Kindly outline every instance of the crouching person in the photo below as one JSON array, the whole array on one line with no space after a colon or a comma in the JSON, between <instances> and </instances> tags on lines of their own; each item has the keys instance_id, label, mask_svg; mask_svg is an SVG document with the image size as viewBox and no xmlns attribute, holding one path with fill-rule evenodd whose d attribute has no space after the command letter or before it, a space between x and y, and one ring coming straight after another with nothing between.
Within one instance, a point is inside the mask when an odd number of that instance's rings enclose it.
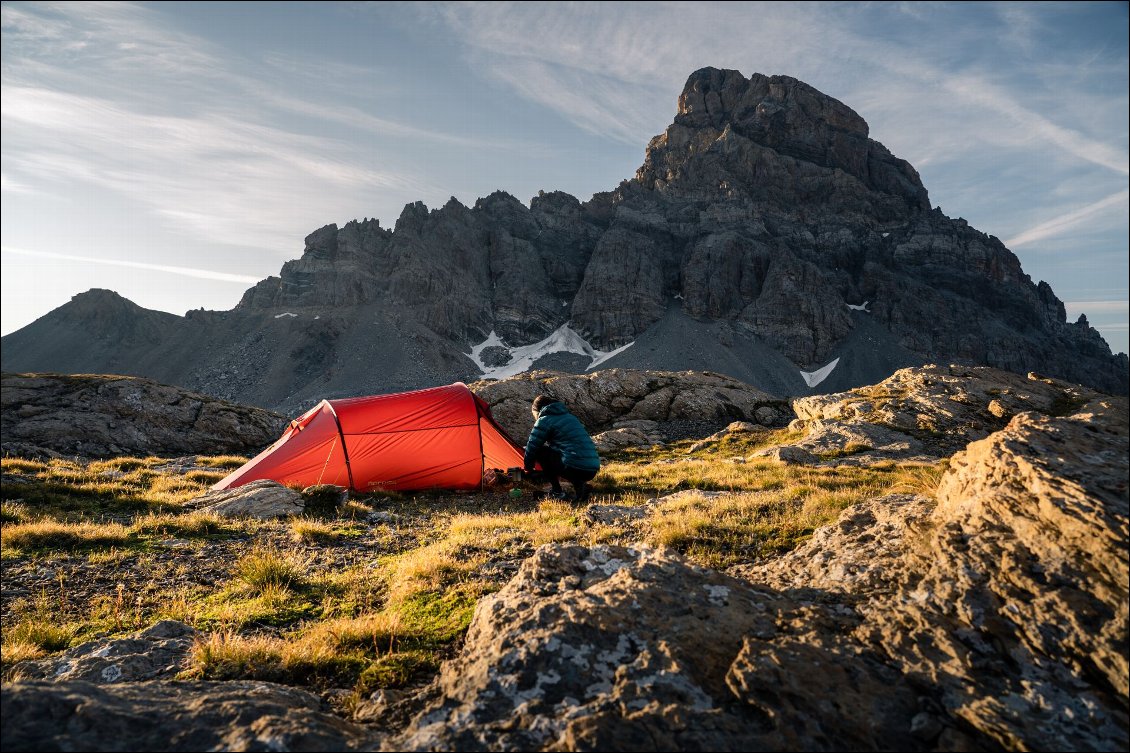
<instances>
[{"instance_id":1,"label":"crouching person","mask_svg":"<svg viewBox=\"0 0 1130 753\"><path fill-rule=\"evenodd\" d=\"M532 411L535 421L525 449L524 466L527 472L531 472L536 462L540 464L544 475L551 485L551 495L563 499L567 498L560 487L560 479L564 478L573 486L577 503L587 501L590 491L588 484L600 469L600 459L592 440L579 420L569 412L564 404L550 397L541 395L532 402Z\"/></svg>"}]
</instances>

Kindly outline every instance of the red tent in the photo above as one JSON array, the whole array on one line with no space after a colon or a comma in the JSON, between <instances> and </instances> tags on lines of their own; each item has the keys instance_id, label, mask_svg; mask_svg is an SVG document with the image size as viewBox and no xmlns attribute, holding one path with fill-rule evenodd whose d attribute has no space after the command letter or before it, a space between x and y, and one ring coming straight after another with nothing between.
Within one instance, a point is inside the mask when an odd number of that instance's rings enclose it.
<instances>
[{"instance_id":1,"label":"red tent","mask_svg":"<svg viewBox=\"0 0 1130 753\"><path fill-rule=\"evenodd\" d=\"M461 382L447 386L396 394L323 401L293 422L274 444L215 485L214 490L235 487L261 478L291 485L333 484L359 491L400 491L432 488L469 489L481 487L485 468L505 469L523 465L523 452L492 419L488 406Z\"/></svg>"}]
</instances>

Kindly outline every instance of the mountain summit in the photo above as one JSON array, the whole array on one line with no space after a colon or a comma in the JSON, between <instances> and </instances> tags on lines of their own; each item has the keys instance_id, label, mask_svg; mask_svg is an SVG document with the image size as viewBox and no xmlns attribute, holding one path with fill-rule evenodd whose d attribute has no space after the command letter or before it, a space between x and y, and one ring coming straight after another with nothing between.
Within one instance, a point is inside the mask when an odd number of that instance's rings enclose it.
<instances>
[{"instance_id":1,"label":"mountain summit","mask_svg":"<svg viewBox=\"0 0 1130 753\"><path fill-rule=\"evenodd\" d=\"M915 168L869 137L868 123L848 106L794 78L704 68L688 77L673 124L651 141L635 177L584 202L561 192L541 192L527 205L499 191L468 207L453 199L437 210L409 203L390 231L374 220L326 226L306 237L304 254L247 291L235 310L172 317L136 309L137 327L129 324L131 310L115 300L113 316L100 315L88 293L2 340L4 370L118 371L288 411L315 398L416 387L526 367L521 354L541 354L533 365L577 371L596 366L721 371L780 395L839 390L881 380L899 367L937 361L982 364L1020 372L1035 371L1113 392L1128 391L1126 354L1115 356L1085 318L1067 323L1064 306L1046 283L1034 284L1001 241L933 208ZM549 354L554 342L574 345Z\"/></svg>"}]
</instances>

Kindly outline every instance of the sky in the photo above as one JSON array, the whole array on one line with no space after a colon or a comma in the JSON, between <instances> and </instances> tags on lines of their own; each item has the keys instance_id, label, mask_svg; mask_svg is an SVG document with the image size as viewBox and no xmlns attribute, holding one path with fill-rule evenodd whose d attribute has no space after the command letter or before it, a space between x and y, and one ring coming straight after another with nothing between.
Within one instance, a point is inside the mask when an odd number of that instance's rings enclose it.
<instances>
[{"instance_id":1,"label":"sky","mask_svg":"<svg viewBox=\"0 0 1130 753\"><path fill-rule=\"evenodd\" d=\"M467 205L499 188L527 202L541 190L564 190L584 200L634 175L650 138L667 128L687 75L706 66L794 76L849 105L869 122L871 136L917 168L935 207L1005 241L1034 281L1049 281L1073 320L1083 312L1117 353L1128 348L1128 227L1130 215L1128 3L485 3L4 3L2 9L0 302L3 334L11 333L91 287L109 288L145 307L181 314L190 309L230 309L248 287L302 254L304 236L327 224L374 217L391 228L405 205L418 200L437 208L453 196Z\"/></svg>"}]
</instances>

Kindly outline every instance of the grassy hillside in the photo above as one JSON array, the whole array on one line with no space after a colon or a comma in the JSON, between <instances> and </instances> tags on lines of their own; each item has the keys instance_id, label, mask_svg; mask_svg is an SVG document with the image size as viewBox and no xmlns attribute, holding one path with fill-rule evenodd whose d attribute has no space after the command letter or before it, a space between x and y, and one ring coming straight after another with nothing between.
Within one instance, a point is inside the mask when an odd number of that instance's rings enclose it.
<instances>
[{"instance_id":1,"label":"grassy hillside","mask_svg":"<svg viewBox=\"0 0 1130 753\"><path fill-rule=\"evenodd\" d=\"M789 551L855 501L892 492L933 492L943 465L881 463L862 467L791 466L749 456L756 448L788 439L784 431L728 440L693 452L690 442L609 457L595 483L595 506L618 505L607 513L543 497L533 484L514 497L509 487L475 494L439 493L353 497L342 507L283 521L232 521L186 510L182 505L245 460L237 456L201 457L181 465L164 459L124 457L95 463L3 459L2 548L3 567L2 652L5 677L18 676L20 660L41 657L95 637L128 633L163 619L180 619L203 631L182 676L209 679L260 678L320 689L348 689L337 695L346 707L376 690L426 681L458 644L479 598L500 588L537 546L548 542L647 544L673 547L700 564L723 568Z\"/></svg>"}]
</instances>

